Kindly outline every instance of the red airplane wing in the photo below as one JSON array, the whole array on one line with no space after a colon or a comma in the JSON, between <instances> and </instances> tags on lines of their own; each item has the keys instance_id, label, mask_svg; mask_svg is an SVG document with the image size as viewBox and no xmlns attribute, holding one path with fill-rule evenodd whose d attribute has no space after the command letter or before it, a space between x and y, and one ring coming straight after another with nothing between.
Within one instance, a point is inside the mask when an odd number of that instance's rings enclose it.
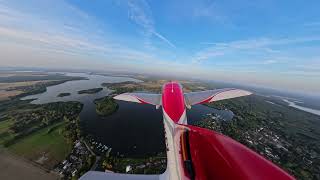
<instances>
[{"instance_id":1,"label":"red airplane wing","mask_svg":"<svg viewBox=\"0 0 320 180\"><path fill-rule=\"evenodd\" d=\"M193 168L193 172L195 179L205 180L206 179L227 179L254 180L258 179L273 180L277 179L281 180L294 179L294 178L281 169L250 149L230 138L209 130L188 125L185 126L189 128L188 135L189 133L189 151Z\"/></svg>"}]
</instances>

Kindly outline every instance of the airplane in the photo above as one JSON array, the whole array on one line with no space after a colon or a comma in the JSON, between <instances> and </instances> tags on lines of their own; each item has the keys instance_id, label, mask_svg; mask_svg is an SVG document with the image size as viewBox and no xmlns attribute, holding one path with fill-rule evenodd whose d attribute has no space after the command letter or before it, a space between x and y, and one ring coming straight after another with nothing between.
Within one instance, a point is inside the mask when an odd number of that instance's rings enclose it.
<instances>
[{"instance_id":1,"label":"airplane","mask_svg":"<svg viewBox=\"0 0 320 180\"><path fill-rule=\"evenodd\" d=\"M142 175L100 172L94 171L89 171L80 178L82 180L92 179L97 180L108 179L121 180L125 179L134 180L148 180L152 179L157 180L201 180L228 179L249 180L266 179L279 180L296 179L290 175L267 159L234 140L226 136L210 130L189 125L186 114L186 108L190 109L193 105L212 102L244 96L251 95L249 91L231 88L219 89L196 92L183 93L182 85L177 82L173 81L163 85L162 94L134 93L125 93L115 96L113 99L133 102L143 104L148 104L155 105L157 109L162 105L163 117L163 122L165 131L167 151L167 168L163 174L157 175Z\"/></svg>"}]
</instances>

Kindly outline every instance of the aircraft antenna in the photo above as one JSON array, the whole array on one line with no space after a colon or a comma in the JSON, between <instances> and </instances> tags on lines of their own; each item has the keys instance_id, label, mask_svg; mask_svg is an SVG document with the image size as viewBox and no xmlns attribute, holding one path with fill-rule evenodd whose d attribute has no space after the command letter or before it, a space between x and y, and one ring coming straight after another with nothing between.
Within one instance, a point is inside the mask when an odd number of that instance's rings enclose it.
<instances>
[{"instance_id":1,"label":"aircraft antenna","mask_svg":"<svg viewBox=\"0 0 320 180\"><path fill-rule=\"evenodd\" d=\"M172 89L171 93L172 92L173 94L173 81L171 81Z\"/></svg>"}]
</instances>

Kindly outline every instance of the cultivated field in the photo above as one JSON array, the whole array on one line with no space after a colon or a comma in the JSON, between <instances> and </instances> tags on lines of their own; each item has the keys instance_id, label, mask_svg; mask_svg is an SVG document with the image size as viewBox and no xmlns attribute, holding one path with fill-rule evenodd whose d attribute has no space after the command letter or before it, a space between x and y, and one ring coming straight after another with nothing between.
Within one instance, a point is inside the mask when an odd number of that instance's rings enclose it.
<instances>
[{"instance_id":1,"label":"cultivated field","mask_svg":"<svg viewBox=\"0 0 320 180\"><path fill-rule=\"evenodd\" d=\"M41 180L45 179L46 180L54 180L59 179L59 176L55 174L47 172L39 167L35 166L30 163L23 160L5 151L1 150L0 151L0 160L1 158L0 165L0 169L1 173L0 174L0 179L7 180L20 180L24 179Z\"/></svg>"},{"instance_id":2,"label":"cultivated field","mask_svg":"<svg viewBox=\"0 0 320 180\"><path fill-rule=\"evenodd\" d=\"M52 125L33 133L26 137L18 141L14 144L8 147L10 151L25 158L36 162L40 164L49 169L53 169L54 165L55 165L64 159L72 149L72 145L67 143L63 136L62 131L65 125L65 121L57 124Z\"/></svg>"},{"instance_id":3,"label":"cultivated field","mask_svg":"<svg viewBox=\"0 0 320 180\"><path fill-rule=\"evenodd\" d=\"M13 97L23 93L25 91L19 90L15 90L17 89L21 89L21 87L32 86L37 84L40 83L50 82L52 80L46 80L42 81L28 81L22 82L4 83L0 83L0 101L7 100L11 98L9 97Z\"/></svg>"}]
</instances>

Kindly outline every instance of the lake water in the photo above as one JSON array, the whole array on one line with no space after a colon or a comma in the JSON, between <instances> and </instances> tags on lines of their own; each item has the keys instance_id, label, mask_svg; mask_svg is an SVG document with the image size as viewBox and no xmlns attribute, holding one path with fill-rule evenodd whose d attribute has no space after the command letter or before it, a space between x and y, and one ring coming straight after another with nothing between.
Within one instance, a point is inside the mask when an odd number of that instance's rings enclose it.
<instances>
[{"instance_id":1,"label":"lake water","mask_svg":"<svg viewBox=\"0 0 320 180\"><path fill-rule=\"evenodd\" d=\"M107 87L95 94L78 94L77 91L88 89L101 87L101 83L109 83L129 81L139 82L139 80L127 77L119 77L96 75L91 75L83 73L66 73L66 75L71 76L86 77L88 80L69 81L58 85L47 87L47 91L43 93L22 98L24 100L35 99L30 103L39 104L62 101L77 101L84 104L83 108L80 114L81 126L84 133L92 135L98 141L110 147L115 151L131 157L143 157L143 156L156 154L160 152L165 152L164 130L162 120L162 114L161 109L156 110L153 105L139 104L120 101L117 101L119 108L117 112L107 117L101 117L96 114L94 100L108 95L111 91ZM191 124L195 121L200 120L207 114L212 113L218 114L227 120L232 120L233 114L228 111L221 111L201 105L192 106L192 109L187 111L188 120ZM60 97L56 97L61 93L71 93L71 96Z\"/></svg>"}]
</instances>

